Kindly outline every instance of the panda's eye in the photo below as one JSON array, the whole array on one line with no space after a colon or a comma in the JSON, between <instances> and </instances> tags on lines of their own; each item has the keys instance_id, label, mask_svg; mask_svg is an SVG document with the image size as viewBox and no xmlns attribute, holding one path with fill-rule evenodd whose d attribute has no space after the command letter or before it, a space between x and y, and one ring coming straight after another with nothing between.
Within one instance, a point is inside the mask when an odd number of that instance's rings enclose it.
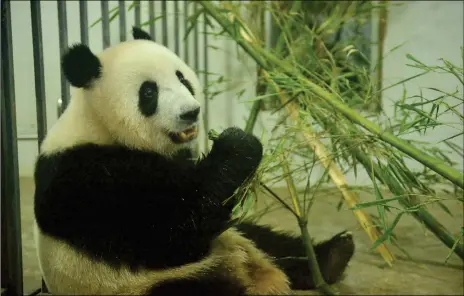
<instances>
[{"instance_id":1,"label":"panda's eye","mask_svg":"<svg viewBox=\"0 0 464 296\"><path fill-rule=\"evenodd\" d=\"M181 71L176 71L176 75L179 80L189 91L192 95L195 95L195 93L191 84L187 79L185 79Z\"/></svg>"},{"instance_id":2,"label":"panda's eye","mask_svg":"<svg viewBox=\"0 0 464 296\"><path fill-rule=\"evenodd\" d=\"M152 81L145 81L141 86L139 90L139 108L143 115L147 116L151 116L156 112L158 100L158 88L156 82Z\"/></svg>"}]
</instances>

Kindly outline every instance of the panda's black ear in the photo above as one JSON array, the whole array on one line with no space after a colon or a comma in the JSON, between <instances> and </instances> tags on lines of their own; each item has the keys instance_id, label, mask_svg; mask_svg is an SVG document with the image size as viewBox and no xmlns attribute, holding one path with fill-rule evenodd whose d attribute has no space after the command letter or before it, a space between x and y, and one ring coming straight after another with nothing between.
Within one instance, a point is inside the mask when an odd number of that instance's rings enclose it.
<instances>
[{"instance_id":1,"label":"panda's black ear","mask_svg":"<svg viewBox=\"0 0 464 296\"><path fill-rule=\"evenodd\" d=\"M93 54L89 47L83 44L73 44L63 56L61 62L64 75L71 85L78 88L86 88L90 86L93 81L101 76L101 68L102 66L97 56Z\"/></svg>"},{"instance_id":2,"label":"panda's black ear","mask_svg":"<svg viewBox=\"0 0 464 296\"><path fill-rule=\"evenodd\" d=\"M153 40L151 36L146 32L137 27L134 26L132 30L132 34L134 39L136 40L140 39L147 40Z\"/></svg>"}]
</instances>

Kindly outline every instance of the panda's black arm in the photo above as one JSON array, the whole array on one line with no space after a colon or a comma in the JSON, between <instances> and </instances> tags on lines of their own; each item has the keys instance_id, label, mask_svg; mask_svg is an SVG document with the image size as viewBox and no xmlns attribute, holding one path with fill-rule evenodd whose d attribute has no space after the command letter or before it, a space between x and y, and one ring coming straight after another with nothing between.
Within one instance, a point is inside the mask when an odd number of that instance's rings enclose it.
<instances>
[{"instance_id":1,"label":"panda's black arm","mask_svg":"<svg viewBox=\"0 0 464 296\"><path fill-rule=\"evenodd\" d=\"M230 163L223 172L223 163L227 157L220 149L216 149L196 166L191 163L174 161L155 154L130 150L120 147L103 147L95 145L83 145L56 155L40 156L37 163L35 175L36 181L35 212L38 224L43 232L66 241L95 258L103 259L113 265L128 264L134 267L144 266L154 268L174 266L191 262L207 254L211 240L223 230L230 217L231 205L221 205L223 201L238 187L245 177L246 169L242 168L239 174Z\"/></svg>"}]
</instances>

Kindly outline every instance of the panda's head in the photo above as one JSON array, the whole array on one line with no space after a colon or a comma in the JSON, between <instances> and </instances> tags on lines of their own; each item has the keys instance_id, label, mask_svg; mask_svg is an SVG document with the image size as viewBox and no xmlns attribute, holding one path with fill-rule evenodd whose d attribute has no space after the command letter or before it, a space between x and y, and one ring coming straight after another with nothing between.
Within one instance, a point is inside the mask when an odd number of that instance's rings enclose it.
<instances>
[{"instance_id":1,"label":"panda's head","mask_svg":"<svg viewBox=\"0 0 464 296\"><path fill-rule=\"evenodd\" d=\"M115 142L135 148L149 149L166 154L192 145L197 137L200 114L200 104L198 99L201 89L197 76L179 57L165 47L151 40L149 34L137 28L133 28L133 34L134 40L121 43L105 50L96 56L86 45L80 44L73 45L62 58L62 66L65 76L72 86L77 87L77 96L98 121Z\"/></svg>"}]
</instances>

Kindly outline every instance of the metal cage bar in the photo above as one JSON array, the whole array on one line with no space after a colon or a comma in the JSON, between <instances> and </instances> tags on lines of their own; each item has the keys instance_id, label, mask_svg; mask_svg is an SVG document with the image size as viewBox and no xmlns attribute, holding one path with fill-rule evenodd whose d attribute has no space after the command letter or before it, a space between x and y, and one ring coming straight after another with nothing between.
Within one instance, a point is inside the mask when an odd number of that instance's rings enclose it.
<instances>
[{"instance_id":1,"label":"metal cage bar","mask_svg":"<svg viewBox=\"0 0 464 296\"><path fill-rule=\"evenodd\" d=\"M193 28L194 38L194 57L199 57L199 36L198 26L196 26ZM197 73L199 70L199 59L197 58L195 58L194 63L194 69ZM193 2L192 2L194 9L194 14L195 16L198 12L199 6L197 3Z\"/></svg>"},{"instance_id":2,"label":"metal cage bar","mask_svg":"<svg viewBox=\"0 0 464 296\"><path fill-rule=\"evenodd\" d=\"M101 1L101 5L102 23L102 34L103 48L105 49L109 47L110 45L110 35L109 16L109 12L108 1Z\"/></svg>"},{"instance_id":3,"label":"metal cage bar","mask_svg":"<svg viewBox=\"0 0 464 296\"><path fill-rule=\"evenodd\" d=\"M1 179L2 183L1 190L1 211L2 261L1 274L3 294L10 295L23 295L23 276L21 232L19 175L15 101L14 78L12 43L11 18L11 12L10 1L2 1L2 19L1 32L2 36L1 49L1 57L2 61L1 74L2 89L1 94Z\"/></svg>"},{"instance_id":4,"label":"metal cage bar","mask_svg":"<svg viewBox=\"0 0 464 296\"><path fill-rule=\"evenodd\" d=\"M176 1L174 3L174 32L179 32L179 3L180 2ZM174 50L177 55L179 55L179 40L180 36L177 35L174 41Z\"/></svg>"},{"instance_id":5,"label":"metal cage bar","mask_svg":"<svg viewBox=\"0 0 464 296\"><path fill-rule=\"evenodd\" d=\"M135 20L135 25L138 27L140 27L141 23L141 9L140 5L141 5L140 1L136 1L134 2L135 6L134 8Z\"/></svg>"},{"instance_id":6,"label":"metal cage bar","mask_svg":"<svg viewBox=\"0 0 464 296\"><path fill-rule=\"evenodd\" d=\"M58 9L59 40L60 54L60 59L64 55L66 50L68 46L67 21L66 1L57 1ZM70 98L70 88L66 79L63 72L61 70L61 100L62 104L60 110L60 114L65 110L69 102Z\"/></svg>"},{"instance_id":7,"label":"metal cage bar","mask_svg":"<svg viewBox=\"0 0 464 296\"><path fill-rule=\"evenodd\" d=\"M150 32L149 30L151 37L155 40L156 40L155 35L156 37L155 30L155 12L154 1L149 1L149 10L150 28Z\"/></svg>"},{"instance_id":8,"label":"metal cage bar","mask_svg":"<svg viewBox=\"0 0 464 296\"><path fill-rule=\"evenodd\" d=\"M162 27L163 33L162 39L163 45L168 46L168 40L167 25L167 21L168 17L167 12L167 4L166 0L162 0L161 5L162 3Z\"/></svg>"},{"instance_id":9,"label":"metal cage bar","mask_svg":"<svg viewBox=\"0 0 464 296\"><path fill-rule=\"evenodd\" d=\"M120 41L122 42L126 40L126 20L125 1L123 0L118 2L119 16L119 27Z\"/></svg>"},{"instance_id":10,"label":"metal cage bar","mask_svg":"<svg viewBox=\"0 0 464 296\"><path fill-rule=\"evenodd\" d=\"M184 35L187 31L189 26L188 19L189 4L188 1L184 1ZM184 62L187 64L189 64L189 51L190 53L189 46L189 39L187 36L184 40Z\"/></svg>"},{"instance_id":11,"label":"metal cage bar","mask_svg":"<svg viewBox=\"0 0 464 296\"><path fill-rule=\"evenodd\" d=\"M79 3L80 24L80 33L81 41L82 43L87 45L89 44L88 27L88 16L87 1L85 0L80 0ZM30 0L33 1L35 0Z\"/></svg>"},{"instance_id":12,"label":"metal cage bar","mask_svg":"<svg viewBox=\"0 0 464 296\"><path fill-rule=\"evenodd\" d=\"M40 1L30 0L31 10L32 40L33 46L34 70L36 105L38 144L39 151L42 142L45 137L47 130L47 124L46 105L45 94L44 71L43 48L41 13Z\"/></svg>"}]
</instances>

